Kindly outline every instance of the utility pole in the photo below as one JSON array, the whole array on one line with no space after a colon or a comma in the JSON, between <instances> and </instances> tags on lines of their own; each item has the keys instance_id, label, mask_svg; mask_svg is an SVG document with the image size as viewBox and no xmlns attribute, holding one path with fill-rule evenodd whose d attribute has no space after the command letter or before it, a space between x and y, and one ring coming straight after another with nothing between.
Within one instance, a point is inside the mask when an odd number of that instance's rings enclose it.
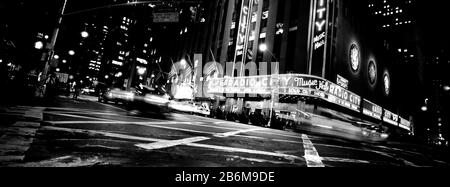
<instances>
[{"instance_id":1,"label":"utility pole","mask_svg":"<svg viewBox=\"0 0 450 187\"><path fill-rule=\"evenodd\" d=\"M51 41L50 46L48 46L49 52L45 65L44 72L43 70L42 79L40 79L44 81L46 80L49 69L50 63L54 56L54 51L55 47L59 32L59 29L62 23L62 20L64 15L67 2L67 0L64 0L64 4L63 5L60 13L58 16L58 21L56 26L55 27L53 35Z\"/></svg>"}]
</instances>

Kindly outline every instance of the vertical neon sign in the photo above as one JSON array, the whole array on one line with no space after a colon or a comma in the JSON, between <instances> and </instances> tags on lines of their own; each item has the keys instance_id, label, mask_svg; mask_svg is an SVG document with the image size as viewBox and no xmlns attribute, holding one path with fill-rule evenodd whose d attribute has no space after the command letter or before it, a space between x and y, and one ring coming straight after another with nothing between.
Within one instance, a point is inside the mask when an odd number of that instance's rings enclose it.
<instances>
[{"instance_id":1,"label":"vertical neon sign","mask_svg":"<svg viewBox=\"0 0 450 187\"><path fill-rule=\"evenodd\" d=\"M328 29L329 13L328 8L329 10L329 0L314 0L312 5L313 9L312 13L312 17L310 25L310 34L309 39L310 43L309 52L309 73L313 75L324 77L325 75L325 68L326 56Z\"/></svg>"},{"instance_id":2,"label":"vertical neon sign","mask_svg":"<svg viewBox=\"0 0 450 187\"><path fill-rule=\"evenodd\" d=\"M247 48L249 37L249 33L251 24L251 20L252 16L251 17L253 2L253 0L242 0L241 10L237 38L235 54L234 60L234 64L237 62L243 62L245 65L247 56L246 55ZM234 71L234 66L233 64L233 69Z\"/></svg>"}]
</instances>

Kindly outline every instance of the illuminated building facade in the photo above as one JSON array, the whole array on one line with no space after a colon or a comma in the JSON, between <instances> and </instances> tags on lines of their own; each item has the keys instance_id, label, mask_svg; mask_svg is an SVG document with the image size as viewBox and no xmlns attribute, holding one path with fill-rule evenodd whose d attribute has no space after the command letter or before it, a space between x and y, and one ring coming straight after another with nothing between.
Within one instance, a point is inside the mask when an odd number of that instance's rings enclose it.
<instances>
[{"instance_id":1,"label":"illuminated building facade","mask_svg":"<svg viewBox=\"0 0 450 187\"><path fill-rule=\"evenodd\" d=\"M61 53L70 49L75 51L74 57L68 57L67 64L60 64L60 66L67 66L71 68L68 73L89 83L93 83L97 81L111 86L129 88L137 86L141 84L148 86L154 70L160 70L155 64L159 62L161 57L157 54L157 47L154 43L155 39L155 34L152 29L151 19L135 19L137 18L148 18L151 14L146 11L137 11L132 14L119 14L121 9L113 10L119 13L112 15L110 11L101 12L94 16L83 16L83 23L73 30L73 34L68 36L76 35L76 38L62 38L61 43L67 43L65 47L60 49ZM72 22L76 22L81 18L75 17L67 20L68 23ZM83 38L80 34L83 31L87 32L88 36ZM142 8L147 10L149 8Z\"/></svg>"},{"instance_id":2,"label":"illuminated building facade","mask_svg":"<svg viewBox=\"0 0 450 187\"><path fill-rule=\"evenodd\" d=\"M199 84L194 92L197 98L215 98L218 105L224 105L227 111L244 112L246 108L262 108L267 111L273 107L277 113L287 109L292 113L297 109L317 112L317 108L327 108L346 113L373 123L396 127L408 131L412 130L410 111L404 108L396 101L405 94L398 69L398 55L385 47L384 37L377 32L378 24L371 24L374 19L371 14L379 5L368 6L368 1L360 1L342 0L338 1L324 0L299 1L293 0L217 0L209 3L210 11L206 19L205 28L201 34L204 44L200 47L190 48L186 51L198 54L193 59L201 65L195 67L197 73L193 80ZM217 102L217 98L222 98L223 102Z\"/></svg>"}]
</instances>

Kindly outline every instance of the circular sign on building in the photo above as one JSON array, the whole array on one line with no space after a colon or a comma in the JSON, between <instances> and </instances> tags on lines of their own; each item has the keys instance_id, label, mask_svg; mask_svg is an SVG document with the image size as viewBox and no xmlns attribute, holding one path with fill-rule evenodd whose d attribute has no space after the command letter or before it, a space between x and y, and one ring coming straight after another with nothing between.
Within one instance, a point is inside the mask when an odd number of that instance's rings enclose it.
<instances>
[{"instance_id":1,"label":"circular sign on building","mask_svg":"<svg viewBox=\"0 0 450 187\"><path fill-rule=\"evenodd\" d=\"M372 85L376 83L377 77L377 70L376 63L372 60L370 60L369 63L368 67L368 71L369 83Z\"/></svg>"},{"instance_id":2,"label":"circular sign on building","mask_svg":"<svg viewBox=\"0 0 450 187\"><path fill-rule=\"evenodd\" d=\"M351 69L355 72L359 70L360 62L360 51L357 45L356 44L352 44L350 48L350 53L349 58L350 56Z\"/></svg>"},{"instance_id":3,"label":"circular sign on building","mask_svg":"<svg viewBox=\"0 0 450 187\"><path fill-rule=\"evenodd\" d=\"M391 82L389 73L386 70L383 76L384 93L387 96L389 96L391 88Z\"/></svg>"}]
</instances>

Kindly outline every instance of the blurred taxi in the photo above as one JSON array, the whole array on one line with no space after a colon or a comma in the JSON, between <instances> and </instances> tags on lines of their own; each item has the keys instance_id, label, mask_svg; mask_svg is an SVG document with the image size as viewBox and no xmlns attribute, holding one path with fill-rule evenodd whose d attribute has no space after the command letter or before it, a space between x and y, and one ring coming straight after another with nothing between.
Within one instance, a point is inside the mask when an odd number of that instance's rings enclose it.
<instances>
[{"instance_id":1,"label":"blurred taxi","mask_svg":"<svg viewBox=\"0 0 450 187\"><path fill-rule=\"evenodd\" d=\"M133 102L134 98L134 94L133 91L128 91L123 88L110 88L99 93L98 100L100 102L104 102L106 103L112 101L110 102L115 102L116 104L120 102L125 104L128 103Z\"/></svg>"},{"instance_id":2,"label":"blurred taxi","mask_svg":"<svg viewBox=\"0 0 450 187\"><path fill-rule=\"evenodd\" d=\"M134 93L134 97L133 102L128 103L128 109L133 110L138 110L142 112L148 113L152 113L160 115L164 115L169 112L170 112L169 105L171 97L164 88L158 87L152 87L140 85Z\"/></svg>"}]
</instances>

